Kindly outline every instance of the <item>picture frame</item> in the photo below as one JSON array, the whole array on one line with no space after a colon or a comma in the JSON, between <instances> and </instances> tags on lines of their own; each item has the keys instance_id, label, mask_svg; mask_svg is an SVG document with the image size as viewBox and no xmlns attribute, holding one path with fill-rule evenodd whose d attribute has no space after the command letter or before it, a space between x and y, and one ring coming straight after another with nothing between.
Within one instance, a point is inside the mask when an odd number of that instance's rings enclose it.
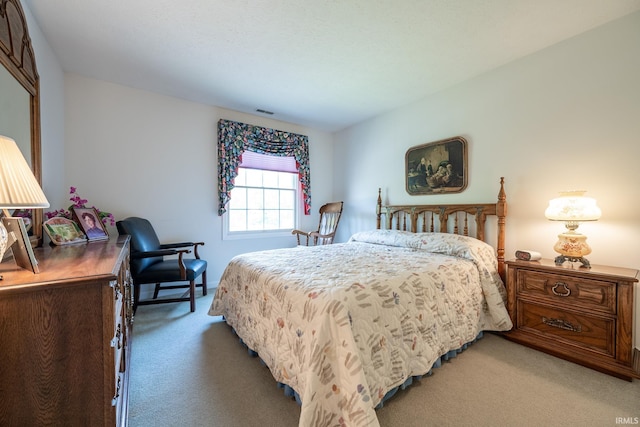
<instances>
[{"instance_id":1,"label":"picture frame","mask_svg":"<svg viewBox=\"0 0 640 427\"><path fill-rule=\"evenodd\" d=\"M85 235L76 222L63 217L55 217L48 220L43 223L43 228L53 244L58 245L64 245L81 243L85 243L87 240Z\"/></svg>"},{"instance_id":2,"label":"picture frame","mask_svg":"<svg viewBox=\"0 0 640 427\"><path fill-rule=\"evenodd\" d=\"M39 273L38 263L35 257L31 243L23 219L20 217L3 217L2 221L9 234L13 234L16 240L11 246L12 254L17 266L31 271L35 274Z\"/></svg>"},{"instance_id":3,"label":"picture frame","mask_svg":"<svg viewBox=\"0 0 640 427\"><path fill-rule=\"evenodd\" d=\"M412 147L405 153L405 168L406 190L410 195L426 195L460 193L467 187L468 178L467 165L467 140L461 136L449 138Z\"/></svg>"},{"instance_id":4,"label":"picture frame","mask_svg":"<svg viewBox=\"0 0 640 427\"><path fill-rule=\"evenodd\" d=\"M108 233L100 218L99 214L95 208L80 208L74 207L72 210L77 223L79 224L89 241L102 240L108 239L109 237Z\"/></svg>"}]
</instances>

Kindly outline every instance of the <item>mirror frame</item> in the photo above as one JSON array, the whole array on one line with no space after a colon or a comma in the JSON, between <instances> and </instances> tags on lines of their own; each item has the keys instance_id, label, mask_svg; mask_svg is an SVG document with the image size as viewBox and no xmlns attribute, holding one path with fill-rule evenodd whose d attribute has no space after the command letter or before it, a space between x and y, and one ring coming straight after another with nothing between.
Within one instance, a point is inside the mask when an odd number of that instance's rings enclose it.
<instances>
[{"instance_id":1,"label":"mirror frame","mask_svg":"<svg viewBox=\"0 0 640 427\"><path fill-rule=\"evenodd\" d=\"M36 67L35 57L23 9L19 0L0 0L0 62L7 70L25 89L31 95L30 104L31 161L32 170L37 181L42 186L41 140L40 115L39 76ZM32 244L38 246L42 244L42 233L43 209L32 209Z\"/></svg>"}]
</instances>

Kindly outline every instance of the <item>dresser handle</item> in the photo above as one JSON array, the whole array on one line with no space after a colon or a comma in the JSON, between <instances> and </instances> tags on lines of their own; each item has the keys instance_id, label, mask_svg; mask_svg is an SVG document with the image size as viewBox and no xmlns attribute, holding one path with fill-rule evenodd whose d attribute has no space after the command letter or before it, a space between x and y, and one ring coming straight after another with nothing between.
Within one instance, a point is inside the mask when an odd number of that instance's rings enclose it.
<instances>
[{"instance_id":1,"label":"dresser handle","mask_svg":"<svg viewBox=\"0 0 640 427\"><path fill-rule=\"evenodd\" d=\"M562 282L556 282L553 287L552 290L553 294L557 296L563 297L567 297L571 294L571 290L568 287L566 283ZM560 286L564 287L564 292L557 292L556 289Z\"/></svg>"},{"instance_id":2,"label":"dresser handle","mask_svg":"<svg viewBox=\"0 0 640 427\"><path fill-rule=\"evenodd\" d=\"M559 319L550 318L542 317L543 323L549 326L554 327L565 330L568 330L574 332L581 332L581 325L575 326L569 322Z\"/></svg>"},{"instance_id":3,"label":"dresser handle","mask_svg":"<svg viewBox=\"0 0 640 427\"><path fill-rule=\"evenodd\" d=\"M113 338L110 343L111 347L116 347L117 345L117 349L121 349L121 338L122 332L121 325L120 322L117 326L117 329Z\"/></svg>"},{"instance_id":4,"label":"dresser handle","mask_svg":"<svg viewBox=\"0 0 640 427\"><path fill-rule=\"evenodd\" d=\"M117 404L120 396L121 380L122 379L121 375L118 375L115 394L113 398L112 399L111 404L114 408Z\"/></svg>"},{"instance_id":5,"label":"dresser handle","mask_svg":"<svg viewBox=\"0 0 640 427\"><path fill-rule=\"evenodd\" d=\"M120 288L120 284L117 282L119 281L110 281L109 286L114 289L114 299L117 301L119 298L121 293Z\"/></svg>"}]
</instances>

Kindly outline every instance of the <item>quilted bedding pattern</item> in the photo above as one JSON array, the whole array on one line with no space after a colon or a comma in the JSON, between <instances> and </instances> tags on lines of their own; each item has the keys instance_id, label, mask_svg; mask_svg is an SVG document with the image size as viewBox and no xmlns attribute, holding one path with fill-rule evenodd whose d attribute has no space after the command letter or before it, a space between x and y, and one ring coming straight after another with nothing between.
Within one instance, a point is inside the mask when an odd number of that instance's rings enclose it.
<instances>
[{"instance_id":1,"label":"quilted bedding pattern","mask_svg":"<svg viewBox=\"0 0 640 427\"><path fill-rule=\"evenodd\" d=\"M505 290L497 271L497 261L492 247L478 240L464 236L436 233L412 233L388 230L376 230L356 234L346 243L313 247L299 247L243 254L232 259L222 276L209 312L210 315L223 315L228 323L249 347L258 353L276 380L292 387L302 399L300 426L378 426L374 408L388 391L403 383L408 377L427 373L438 357L471 341L483 330L509 330L512 325L504 304Z\"/></svg>"}]
</instances>

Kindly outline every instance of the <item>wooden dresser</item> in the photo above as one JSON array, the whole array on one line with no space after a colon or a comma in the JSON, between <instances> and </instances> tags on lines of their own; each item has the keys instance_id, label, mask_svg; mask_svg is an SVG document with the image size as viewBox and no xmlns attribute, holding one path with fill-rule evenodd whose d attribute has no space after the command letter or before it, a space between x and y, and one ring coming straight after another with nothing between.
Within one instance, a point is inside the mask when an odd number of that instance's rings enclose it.
<instances>
[{"instance_id":1,"label":"wooden dresser","mask_svg":"<svg viewBox=\"0 0 640 427\"><path fill-rule=\"evenodd\" d=\"M634 296L634 286L638 279L638 270L592 265L591 269L580 268L569 263L557 267L552 259L538 261L507 261L507 279L508 309L514 325L513 330L505 334L506 338L571 361L623 379L640 378L637 371L638 351L633 348Z\"/></svg>"},{"instance_id":2,"label":"wooden dresser","mask_svg":"<svg viewBox=\"0 0 640 427\"><path fill-rule=\"evenodd\" d=\"M0 426L62 425L67 426L124 426L127 422L128 382L131 326L133 320L129 265L129 239L125 237L106 241L67 246L37 248L34 252L39 264L40 273L36 275L29 271L17 269L11 260L0 265L0 335Z\"/></svg>"}]
</instances>

